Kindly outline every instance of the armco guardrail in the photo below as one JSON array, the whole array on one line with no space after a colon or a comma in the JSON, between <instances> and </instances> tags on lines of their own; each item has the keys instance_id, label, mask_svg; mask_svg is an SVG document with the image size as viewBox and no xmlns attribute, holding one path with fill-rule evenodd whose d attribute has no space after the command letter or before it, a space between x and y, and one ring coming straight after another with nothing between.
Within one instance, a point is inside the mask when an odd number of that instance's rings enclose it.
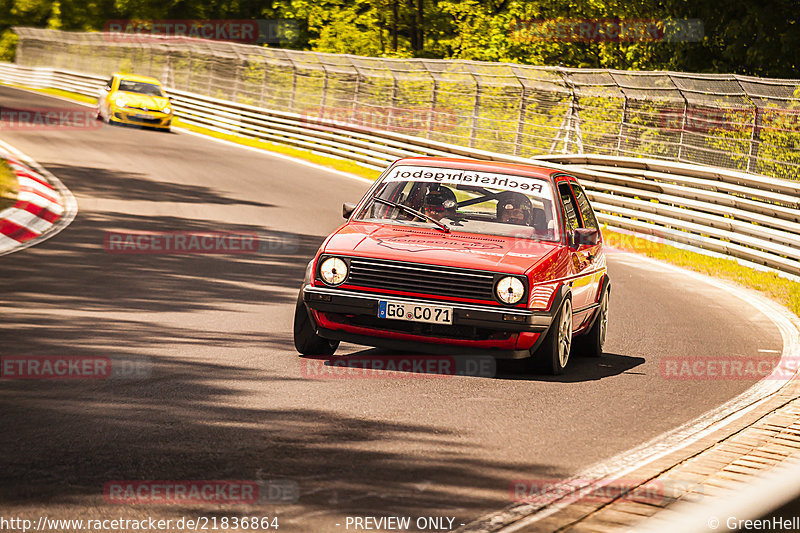
<instances>
[{"instance_id":1,"label":"armco guardrail","mask_svg":"<svg viewBox=\"0 0 800 533\"><path fill-rule=\"evenodd\" d=\"M610 227L653 236L671 242L708 250L800 276L800 182L765 177L710 167L645 159L570 154L530 159L474 149L422 138L345 123L339 124L292 113L271 110L172 89L168 89L176 114L182 121L216 131L299 147L353 160L378 168L399 157L419 155L464 157L518 163L534 163L576 175L585 186L602 222ZM95 97L106 80L102 77L47 68L22 67L11 64L0 64L0 81L39 88L50 87Z\"/></svg>"},{"instance_id":2,"label":"armco guardrail","mask_svg":"<svg viewBox=\"0 0 800 533\"><path fill-rule=\"evenodd\" d=\"M462 146L522 157L571 152L653 158L739 170L781 178L800 179L800 79L770 79L728 74L585 69L494 62L416 58L381 58L284 49L196 38L103 32L76 32L15 26L18 37L17 64L32 67L50 67L100 75L122 70L156 77L174 89L250 105L326 119L344 117L349 122Z\"/></svg>"}]
</instances>

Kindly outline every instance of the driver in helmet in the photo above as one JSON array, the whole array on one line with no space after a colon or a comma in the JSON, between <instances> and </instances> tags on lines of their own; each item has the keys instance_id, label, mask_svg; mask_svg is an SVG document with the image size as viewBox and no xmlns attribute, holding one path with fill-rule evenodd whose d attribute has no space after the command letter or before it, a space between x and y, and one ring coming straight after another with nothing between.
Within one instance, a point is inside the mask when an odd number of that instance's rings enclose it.
<instances>
[{"instance_id":1,"label":"driver in helmet","mask_svg":"<svg viewBox=\"0 0 800 533\"><path fill-rule=\"evenodd\" d=\"M509 224L530 226L532 221L532 207L530 199L522 193L514 192L505 192L497 196L497 221Z\"/></svg>"},{"instance_id":2,"label":"driver in helmet","mask_svg":"<svg viewBox=\"0 0 800 533\"><path fill-rule=\"evenodd\" d=\"M425 197L423 205L422 212L438 221L444 218L454 219L456 214L457 204L455 193L448 188L438 185L433 185Z\"/></svg>"}]
</instances>

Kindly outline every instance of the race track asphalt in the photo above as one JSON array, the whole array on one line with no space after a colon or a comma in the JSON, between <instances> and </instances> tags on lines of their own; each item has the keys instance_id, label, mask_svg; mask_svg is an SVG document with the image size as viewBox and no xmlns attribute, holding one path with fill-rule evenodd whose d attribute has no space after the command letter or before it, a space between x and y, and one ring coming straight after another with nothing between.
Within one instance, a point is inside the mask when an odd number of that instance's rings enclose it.
<instances>
[{"instance_id":1,"label":"race track asphalt","mask_svg":"<svg viewBox=\"0 0 800 533\"><path fill-rule=\"evenodd\" d=\"M292 345L291 326L296 295L306 264L326 235L341 223L341 202L358 200L369 185L339 175L185 133L166 133L105 125L86 128L2 128L0 138L29 155L62 180L78 199L79 215L66 230L36 247L0 258L0 354L127 357L152 363L151 373L139 379L0 381L0 504L4 516L71 518L217 516L279 516L282 531L345 531L346 515L454 516L456 526L510 504L509 483L521 479L563 479L694 418L745 391L754 380L673 380L662 377L659 364L666 357L777 357L783 343L775 325L740 300L707 284L615 254L608 257L614 286L606 355L602 360L573 359L565 376L520 375L504 371L494 378L406 373L402 376L320 380L310 375ZM298 484L300 500L286 505L122 505L103 498L104 485L113 480L288 480ZM273 247L257 254L128 255L107 253L103 239L108 231L201 231L257 232L272 237ZM41 95L0 87L1 107L88 109ZM379 351L344 344L336 354L383 354Z\"/></svg>"}]
</instances>

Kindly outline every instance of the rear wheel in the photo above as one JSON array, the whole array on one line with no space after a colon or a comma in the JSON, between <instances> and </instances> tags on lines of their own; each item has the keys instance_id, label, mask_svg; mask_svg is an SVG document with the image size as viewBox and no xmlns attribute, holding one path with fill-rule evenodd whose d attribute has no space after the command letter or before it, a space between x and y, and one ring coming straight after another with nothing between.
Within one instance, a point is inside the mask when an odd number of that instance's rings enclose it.
<instances>
[{"instance_id":1,"label":"rear wheel","mask_svg":"<svg viewBox=\"0 0 800 533\"><path fill-rule=\"evenodd\" d=\"M571 300L566 298L547 333L545 339L531 359L532 363L541 363L547 372L553 375L559 375L563 374L569 359L572 337L572 309Z\"/></svg>"},{"instance_id":2,"label":"rear wheel","mask_svg":"<svg viewBox=\"0 0 800 533\"><path fill-rule=\"evenodd\" d=\"M302 298L302 290L298 297L294 319L294 343L297 351L303 355L332 355L338 347L340 341L332 341L321 337L316 334L307 310Z\"/></svg>"},{"instance_id":3,"label":"rear wheel","mask_svg":"<svg viewBox=\"0 0 800 533\"><path fill-rule=\"evenodd\" d=\"M606 337L608 318L608 311L610 292L607 286L603 291L598 309L598 314L592 327L588 332L575 340L575 349L577 354L588 357L601 357L603 354L603 349Z\"/></svg>"}]
</instances>

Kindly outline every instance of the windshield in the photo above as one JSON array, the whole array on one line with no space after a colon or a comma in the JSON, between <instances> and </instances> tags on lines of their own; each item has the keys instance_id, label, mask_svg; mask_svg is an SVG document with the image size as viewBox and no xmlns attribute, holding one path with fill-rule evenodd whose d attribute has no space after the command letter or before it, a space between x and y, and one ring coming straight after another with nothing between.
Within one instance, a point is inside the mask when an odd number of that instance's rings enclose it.
<instances>
[{"instance_id":1,"label":"windshield","mask_svg":"<svg viewBox=\"0 0 800 533\"><path fill-rule=\"evenodd\" d=\"M373 195L384 200L409 207L431 217L454 231L551 241L560 240L552 188L547 180L513 175L432 167L399 166L391 169ZM433 226L431 222L410 212L381 202L367 202L356 218L360 220L377 221L410 225Z\"/></svg>"},{"instance_id":2,"label":"windshield","mask_svg":"<svg viewBox=\"0 0 800 533\"><path fill-rule=\"evenodd\" d=\"M156 96L163 97L164 94L159 86L151 83L140 82L127 80L121 80L119 86L119 91L135 93L151 96Z\"/></svg>"}]
</instances>

